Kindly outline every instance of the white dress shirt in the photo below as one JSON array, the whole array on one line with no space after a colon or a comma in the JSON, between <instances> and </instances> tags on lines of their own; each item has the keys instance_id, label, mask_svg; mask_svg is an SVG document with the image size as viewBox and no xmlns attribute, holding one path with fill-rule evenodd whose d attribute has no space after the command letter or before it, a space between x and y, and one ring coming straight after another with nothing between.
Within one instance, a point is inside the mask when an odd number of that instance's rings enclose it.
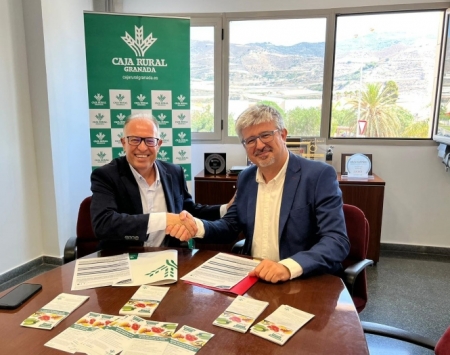
<instances>
[{"instance_id":1,"label":"white dress shirt","mask_svg":"<svg viewBox=\"0 0 450 355\"><path fill-rule=\"evenodd\" d=\"M279 227L281 204L287 167L289 160L289 154L285 163L280 171L273 179L266 183L259 169L256 174L256 181L258 185L255 219L255 225L251 250L252 257L260 259L266 259L279 262L288 268L291 274L291 279L300 276L303 270L297 262L290 258L284 259L280 261L279 254Z\"/></svg>"},{"instance_id":2,"label":"white dress shirt","mask_svg":"<svg viewBox=\"0 0 450 355\"><path fill-rule=\"evenodd\" d=\"M160 179L159 171L156 164L154 166L156 174L156 178L153 184L150 186L144 178L130 165L130 168L138 184L142 204L143 214L150 214L147 229L148 238L144 245L144 246L157 247L161 246L165 236L167 207L164 193Z\"/></svg>"},{"instance_id":3,"label":"white dress shirt","mask_svg":"<svg viewBox=\"0 0 450 355\"><path fill-rule=\"evenodd\" d=\"M267 259L281 263L289 269L292 279L300 276L303 272L302 266L290 258L279 260L279 226L281 203L287 167L289 160L289 154L285 163L277 176L266 184L262 175L258 168L256 176L256 181L258 185L255 220L255 226L252 243L251 254L254 258L263 259ZM204 224L199 220L195 219L198 229L196 237L203 238L205 234Z\"/></svg>"}]
</instances>

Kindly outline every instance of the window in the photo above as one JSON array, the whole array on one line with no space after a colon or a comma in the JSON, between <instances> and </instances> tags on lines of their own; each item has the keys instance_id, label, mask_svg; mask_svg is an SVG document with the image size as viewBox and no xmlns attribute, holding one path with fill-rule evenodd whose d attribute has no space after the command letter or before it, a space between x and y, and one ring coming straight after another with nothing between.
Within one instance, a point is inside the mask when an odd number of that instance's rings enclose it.
<instances>
[{"instance_id":1,"label":"window","mask_svg":"<svg viewBox=\"0 0 450 355\"><path fill-rule=\"evenodd\" d=\"M435 85L439 52L440 35L442 26L442 11L430 11L428 12L413 12L355 15L343 15L337 17L331 128L330 135L334 137L377 138L423 138L430 139L432 131Z\"/></svg>"},{"instance_id":2,"label":"window","mask_svg":"<svg viewBox=\"0 0 450 355\"><path fill-rule=\"evenodd\" d=\"M192 129L194 140L219 141L223 143L237 143L234 123L239 114L249 106L259 103L268 103L279 109L284 117L290 137L318 137L331 139L335 142L342 139L396 140L424 140L431 141L434 127L444 133L450 130L450 114L445 111L450 101L447 86L442 91L442 101L435 97L441 94L438 85L442 35L445 9L431 4L362 8L358 9L249 13L209 14L199 15L191 14L191 75ZM446 77L441 81L448 86Z\"/></svg>"},{"instance_id":3,"label":"window","mask_svg":"<svg viewBox=\"0 0 450 355\"><path fill-rule=\"evenodd\" d=\"M270 104L279 110L284 118L289 135L298 136L320 136L326 24L326 18L314 18L312 19L275 19L240 21L231 21L229 27L229 73L228 96L228 136L235 136L234 123L240 113L253 104L262 103Z\"/></svg>"},{"instance_id":4,"label":"window","mask_svg":"<svg viewBox=\"0 0 450 355\"><path fill-rule=\"evenodd\" d=\"M191 90L191 128L194 139L215 139L217 140L221 138L221 93L221 40L222 22L221 18L203 18L191 20L190 44Z\"/></svg>"}]
</instances>

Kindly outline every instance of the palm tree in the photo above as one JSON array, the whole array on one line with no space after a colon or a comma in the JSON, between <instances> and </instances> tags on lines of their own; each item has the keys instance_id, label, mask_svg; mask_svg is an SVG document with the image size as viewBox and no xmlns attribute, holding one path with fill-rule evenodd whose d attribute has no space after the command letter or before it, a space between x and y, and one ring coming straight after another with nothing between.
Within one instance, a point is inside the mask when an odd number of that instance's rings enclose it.
<instances>
[{"instance_id":1,"label":"palm tree","mask_svg":"<svg viewBox=\"0 0 450 355\"><path fill-rule=\"evenodd\" d=\"M396 113L396 97L395 92L390 85L383 86L379 83L368 83L366 86L366 91L356 94L349 102L349 103L355 111L359 111L360 114L358 119L367 121L367 125L365 135L367 137L398 137L399 135L400 122Z\"/></svg>"}]
</instances>

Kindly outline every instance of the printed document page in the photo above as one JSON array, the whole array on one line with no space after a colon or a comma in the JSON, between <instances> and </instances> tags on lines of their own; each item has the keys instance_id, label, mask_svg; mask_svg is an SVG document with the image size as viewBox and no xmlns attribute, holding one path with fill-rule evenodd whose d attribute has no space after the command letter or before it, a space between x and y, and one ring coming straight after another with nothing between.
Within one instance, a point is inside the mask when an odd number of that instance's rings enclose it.
<instances>
[{"instance_id":1,"label":"printed document page","mask_svg":"<svg viewBox=\"0 0 450 355\"><path fill-rule=\"evenodd\" d=\"M112 285L113 283L121 281L127 281L131 282L132 276L131 277L130 264L128 254L123 254L121 255L106 257L81 259L77 259L74 272L71 291L77 290L81 290Z\"/></svg>"},{"instance_id":2,"label":"printed document page","mask_svg":"<svg viewBox=\"0 0 450 355\"><path fill-rule=\"evenodd\" d=\"M258 265L260 261L258 261L241 257L222 253L218 253L218 254L184 276L180 279L182 280L202 285L213 287L225 290L229 290L248 275L248 273Z\"/></svg>"}]
</instances>

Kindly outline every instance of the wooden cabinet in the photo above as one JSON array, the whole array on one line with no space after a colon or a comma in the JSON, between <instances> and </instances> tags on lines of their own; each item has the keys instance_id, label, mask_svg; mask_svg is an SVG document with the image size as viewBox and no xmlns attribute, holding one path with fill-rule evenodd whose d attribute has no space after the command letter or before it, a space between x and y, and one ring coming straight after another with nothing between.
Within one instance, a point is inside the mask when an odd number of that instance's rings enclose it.
<instances>
[{"instance_id":1,"label":"wooden cabinet","mask_svg":"<svg viewBox=\"0 0 450 355\"><path fill-rule=\"evenodd\" d=\"M384 195L385 185L385 181L375 174L373 179L355 180L351 180L341 177L341 174L338 174L338 180L343 196L343 201L344 203L353 205L361 209L364 213L369 223L370 233L369 245L367 258L373 260L375 263L379 261L382 220Z\"/></svg>"},{"instance_id":2,"label":"wooden cabinet","mask_svg":"<svg viewBox=\"0 0 450 355\"><path fill-rule=\"evenodd\" d=\"M194 178L195 188L195 203L212 205L219 204L227 204L233 196L236 190L237 175L205 175L203 170ZM198 239L195 242L195 248L202 249L226 252L230 252L233 246L241 237L240 237L231 243L227 244L217 244L205 243Z\"/></svg>"},{"instance_id":3,"label":"wooden cabinet","mask_svg":"<svg viewBox=\"0 0 450 355\"><path fill-rule=\"evenodd\" d=\"M214 205L215 204L224 204L229 202L236 190L237 175L205 175L203 170L194 178L195 186L195 203Z\"/></svg>"},{"instance_id":4,"label":"wooden cabinet","mask_svg":"<svg viewBox=\"0 0 450 355\"><path fill-rule=\"evenodd\" d=\"M367 257L375 262L379 261L381 231L385 181L375 174L373 179L357 180L350 180L343 178L338 174L339 185L342 191L344 203L354 205L361 209L365 214L370 226L370 237ZM223 204L228 202L236 191L237 175L205 175L203 171L194 178L195 184L195 202L203 204Z\"/></svg>"}]
</instances>

